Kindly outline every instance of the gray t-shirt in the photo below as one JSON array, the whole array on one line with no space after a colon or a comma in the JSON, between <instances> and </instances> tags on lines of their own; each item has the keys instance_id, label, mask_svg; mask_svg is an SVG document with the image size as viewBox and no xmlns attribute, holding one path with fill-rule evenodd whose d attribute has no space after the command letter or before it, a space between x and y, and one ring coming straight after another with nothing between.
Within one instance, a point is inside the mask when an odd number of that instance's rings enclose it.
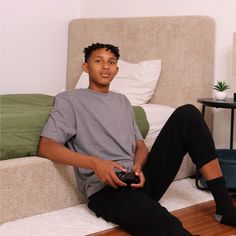
<instances>
[{"instance_id":1,"label":"gray t-shirt","mask_svg":"<svg viewBox=\"0 0 236 236\"><path fill-rule=\"evenodd\" d=\"M75 89L58 94L55 99L54 107L50 114L48 121L43 130L42 136L50 138L62 144L67 143L70 149L85 154L95 156L102 159L115 161L122 165L128 169L132 169L134 160L135 148L135 141L143 139L136 124L132 107L126 96L112 92L106 93L101 93L88 89ZM103 188L105 184L100 182L97 177L91 169L79 168L75 170L79 190L85 193L88 197Z\"/></svg>"}]
</instances>

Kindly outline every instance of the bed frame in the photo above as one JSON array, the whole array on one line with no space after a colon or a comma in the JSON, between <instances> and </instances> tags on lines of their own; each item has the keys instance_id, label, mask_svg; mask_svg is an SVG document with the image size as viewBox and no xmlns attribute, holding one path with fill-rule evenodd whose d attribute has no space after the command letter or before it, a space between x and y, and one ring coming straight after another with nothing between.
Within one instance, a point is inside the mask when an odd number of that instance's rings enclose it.
<instances>
[{"instance_id":1,"label":"bed frame","mask_svg":"<svg viewBox=\"0 0 236 236\"><path fill-rule=\"evenodd\" d=\"M182 104L189 103L195 104L198 108L197 98L202 97L207 97L212 95L212 89L214 65L214 35L215 28L213 19L205 16L164 16L162 17L111 18L101 19L76 19L71 21L69 26L68 57L66 89L73 89L82 71L83 54L82 54L83 48L94 42L99 42L110 43L119 46L121 54L121 59L131 62L137 62L147 59L162 59L162 72L155 93L150 102L176 107ZM37 157L25 157L3 161L2 160L0 165L1 183L0 191L1 201L1 223L45 212L76 205L84 201L83 197L77 193L75 180L72 168L52 163L50 160ZM190 171L190 163L185 163L181 170L184 176L189 175ZM211 119L211 114L208 110L208 124Z\"/></svg>"}]
</instances>

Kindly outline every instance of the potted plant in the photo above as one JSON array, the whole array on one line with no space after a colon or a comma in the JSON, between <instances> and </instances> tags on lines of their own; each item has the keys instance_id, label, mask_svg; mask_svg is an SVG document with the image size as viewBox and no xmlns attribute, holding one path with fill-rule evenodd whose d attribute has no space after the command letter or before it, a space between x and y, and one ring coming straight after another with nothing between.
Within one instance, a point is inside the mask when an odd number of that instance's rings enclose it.
<instances>
[{"instance_id":1,"label":"potted plant","mask_svg":"<svg viewBox=\"0 0 236 236\"><path fill-rule=\"evenodd\" d=\"M213 90L214 89L216 90L215 95L216 99L219 100L225 100L227 96L226 90L231 88L230 87L230 86L223 81L217 81L217 83L213 86Z\"/></svg>"}]
</instances>

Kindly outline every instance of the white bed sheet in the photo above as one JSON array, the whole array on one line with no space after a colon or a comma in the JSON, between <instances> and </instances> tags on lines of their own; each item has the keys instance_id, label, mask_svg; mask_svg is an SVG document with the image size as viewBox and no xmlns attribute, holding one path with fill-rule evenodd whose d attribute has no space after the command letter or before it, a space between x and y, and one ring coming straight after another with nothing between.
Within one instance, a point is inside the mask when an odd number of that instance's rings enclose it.
<instances>
[{"instance_id":1,"label":"white bed sheet","mask_svg":"<svg viewBox=\"0 0 236 236\"><path fill-rule=\"evenodd\" d=\"M144 110L146 114L148 122L149 122L149 129L146 139L145 137L145 142L149 150L152 146L156 138L159 134L162 128L168 119L175 109L172 107L164 105L154 104L142 104L144 105L140 105Z\"/></svg>"}]
</instances>

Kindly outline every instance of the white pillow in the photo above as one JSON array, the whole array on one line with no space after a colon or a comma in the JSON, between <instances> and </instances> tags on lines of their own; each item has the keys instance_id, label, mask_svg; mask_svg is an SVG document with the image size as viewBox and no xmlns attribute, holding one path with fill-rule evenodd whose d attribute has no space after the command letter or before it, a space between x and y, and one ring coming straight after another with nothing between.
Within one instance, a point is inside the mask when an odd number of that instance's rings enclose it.
<instances>
[{"instance_id":1,"label":"white pillow","mask_svg":"<svg viewBox=\"0 0 236 236\"><path fill-rule=\"evenodd\" d=\"M144 109L149 125L149 129L146 139L145 137L145 142L149 148L151 147L154 142L156 138L159 134L164 125L168 119L175 109L169 106L156 104L144 104L140 106Z\"/></svg>"},{"instance_id":2,"label":"white pillow","mask_svg":"<svg viewBox=\"0 0 236 236\"><path fill-rule=\"evenodd\" d=\"M118 64L119 69L118 73L111 83L110 90L119 93L126 95L132 105L139 105L147 103L151 98L154 92L160 75L161 69L161 60L149 60L140 62L136 64L126 62L119 59ZM88 74L83 72L78 82L77 83L75 88L87 88L89 83Z\"/></svg>"}]
</instances>

